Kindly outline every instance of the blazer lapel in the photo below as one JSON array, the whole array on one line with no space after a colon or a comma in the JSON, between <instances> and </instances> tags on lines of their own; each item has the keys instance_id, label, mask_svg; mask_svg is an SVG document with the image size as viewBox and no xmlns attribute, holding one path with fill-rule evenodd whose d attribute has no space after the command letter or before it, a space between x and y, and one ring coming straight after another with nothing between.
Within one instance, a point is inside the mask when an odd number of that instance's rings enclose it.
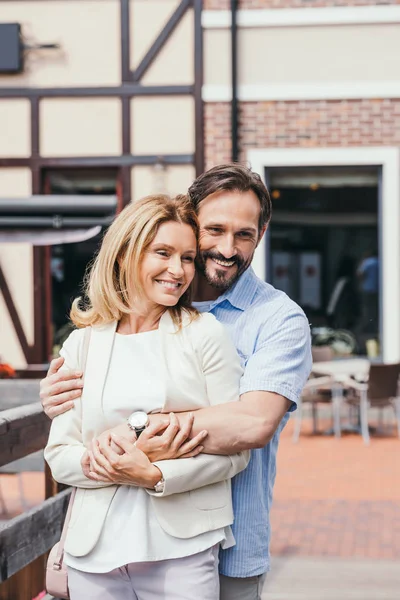
<instances>
[{"instance_id":1,"label":"blazer lapel","mask_svg":"<svg viewBox=\"0 0 400 600\"><path fill-rule=\"evenodd\" d=\"M86 365L84 385L84 391L82 397L82 409L85 421L88 425L88 431L89 437L93 437L95 431L101 431L103 427L104 415L102 397L110 362L115 336L117 321L100 328L94 327L92 330Z\"/></svg>"}]
</instances>

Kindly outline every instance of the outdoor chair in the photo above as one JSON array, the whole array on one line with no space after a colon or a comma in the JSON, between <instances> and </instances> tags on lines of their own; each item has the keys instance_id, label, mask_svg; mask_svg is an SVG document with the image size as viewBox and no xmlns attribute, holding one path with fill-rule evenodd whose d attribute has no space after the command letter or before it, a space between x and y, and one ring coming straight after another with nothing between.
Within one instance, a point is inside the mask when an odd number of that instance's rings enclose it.
<instances>
[{"instance_id":1,"label":"outdoor chair","mask_svg":"<svg viewBox=\"0 0 400 600\"><path fill-rule=\"evenodd\" d=\"M364 443L368 445L370 441L370 437L368 421L368 411L369 407L379 408L381 412L386 407L393 407L396 419L399 438L400 438L400 396L399 389L400 363L392 364L370 364L368 383L361 383L350 378L346 382L348 392L344 400L352 406L357 406L359 410L360 428Z\"/></svg>"},{"instance_id":2,"label":"outdoor chair","mask_svg":"<svg viewBox=\"0 0 400 600\"><path fill-rule=\"evenodd\" d=\"M331 361L334 357L334 353L333 349L329 346L325 345L326 346L312 346L312 357L313 363L318 362Z\"/></svg>"},{"instance_id":3,"label":"outdoor chair","mask_svg":"<svg viewBox=\"0 0 400 600\"><path fill-rule=\"evenodd\" d=\"M293 435L293 442L298 442L301 430L303 417L303 410L305 405L309 405L312 411L313 425L313 434L318 434L318 415L317 413L319 404L331 404L332 408L333 431L336 437L340 437L340 411L341 401L343 394L343 388L330 376L315 377L311 376L304 386L302 394L295 413L295 423Z\"/></svg>"}]
</instances>

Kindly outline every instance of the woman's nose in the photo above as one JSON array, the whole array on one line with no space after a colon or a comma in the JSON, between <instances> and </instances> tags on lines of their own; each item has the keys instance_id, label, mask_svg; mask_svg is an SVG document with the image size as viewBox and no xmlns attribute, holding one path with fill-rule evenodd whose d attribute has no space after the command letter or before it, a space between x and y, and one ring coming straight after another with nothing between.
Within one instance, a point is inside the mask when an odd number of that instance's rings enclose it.
<instances>
[{"instance_id":1,"label":"woman's nose","mask_svg":"<svg viewBox=\"0 0 400 600\"><path fill-rule=\"evenodd\" d=\"M177 259L177 260L170 261L169 265L168 270L175 278L179 278L183 276L184 272L181 261Z\"/></svg>"}]
</instances>

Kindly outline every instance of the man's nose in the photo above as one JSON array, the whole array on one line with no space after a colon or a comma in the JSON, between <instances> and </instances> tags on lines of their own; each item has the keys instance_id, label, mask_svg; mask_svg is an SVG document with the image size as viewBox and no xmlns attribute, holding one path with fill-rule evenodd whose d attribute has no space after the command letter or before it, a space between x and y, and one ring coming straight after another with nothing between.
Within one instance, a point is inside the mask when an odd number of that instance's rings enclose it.
<instances>
[{"instance_id":1,"label":"man's nose","mask_svg":"<svg viewBox=\"0 0 400 600\"><path fill-rule=\"evenodd\" d=\"M235 245L235 240L233 235L225 235L218 245L218 251L227 259L231 258L237 254L237 251Z\"/></svg>"}]
</instances>

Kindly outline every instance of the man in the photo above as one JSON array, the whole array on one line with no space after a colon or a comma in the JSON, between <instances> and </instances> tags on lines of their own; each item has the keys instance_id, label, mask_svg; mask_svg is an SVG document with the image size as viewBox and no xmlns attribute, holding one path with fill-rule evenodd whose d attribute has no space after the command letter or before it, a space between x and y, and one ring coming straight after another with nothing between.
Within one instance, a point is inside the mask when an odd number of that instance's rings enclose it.
<instances>
[{"instance_id":1,"label":"man","mask_svg":"<svg viewBox=\"0 0 400 600\"><path fill-rule=\"evenodd\" d=\"M189 189L189 195L196 208L200 223L200 249L197 267L198 271L197 292L195 305L199 310L212 312L230 331L245 370L241 383L241 402L196 410L192 433L196 434L206 428L208 436L202 444L207 453L231 454L244 449L253 449L249 466L232 481L235 520L233 530L236 540L236 546L220 553L221 600L256 600L261 598L262 583L269 568L269 548L270 534L269 515L276 469L276 458L279 436L298 400L311 368L310 336L308 323L301 309L283 293L257 278L250 266L256 248L265 232L271 216L271 203L268 191L258 175L246 167L234 164L214 167L199 177ZM80 395L81 383L74 374L56 374L63 360L57 359L51 364L47 378L41 382L41 395L46 413L52 417L70 408L74 399ZM185 413L179 413L180 423L185 422Z\"/></svg>"}]
</instances>

